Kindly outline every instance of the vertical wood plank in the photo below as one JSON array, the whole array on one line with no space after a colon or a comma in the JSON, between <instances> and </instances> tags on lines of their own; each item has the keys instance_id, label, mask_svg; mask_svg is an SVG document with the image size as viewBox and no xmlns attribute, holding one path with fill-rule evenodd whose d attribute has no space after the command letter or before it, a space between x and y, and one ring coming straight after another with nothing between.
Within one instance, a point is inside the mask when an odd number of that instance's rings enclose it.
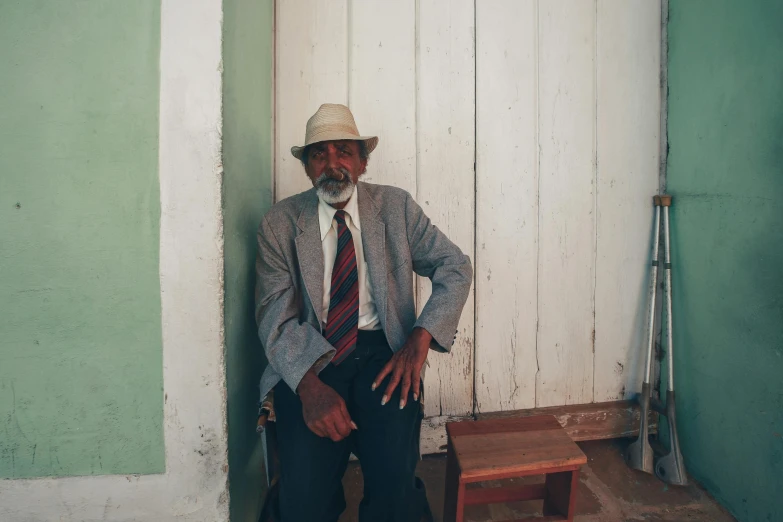
<instances>
[{"instance_id":1,"label":"vertical wood plank","mask_svg":"<svg viewBox=\"0 0 783 522\"><path fill-rule=\"evenodd\" d=\"M474 192L475 84L473 30L474 22L474 0L419 0L417 47L417 200L434 223L472 259L474 248ZM425 413L429 416L469 414L473 409L473 368L474 298L471 294L462 313L456 341L450 354L430 354L425 384ZM418 304L420 312L431 293L431 284L427 278L418 278Z\"/></svg>"},{"instance_id":2,"label":"vertical wood plank","mask_svg":"<svg viewBox=\"0 0 783 522\"><path fill-rule=\"evenodd\" d=\"M535 403L536 348L538 188L537 87L537 2L533 0L483 0L476 3L477 44L476 112L477 138L476 192L476 318L476 409L483 412L533 407Z\"/></svg>"},{"instance_id":3,"label":"vertical wood plank","mask_svg":"<svg viewBox=\"0 0 783 522\"><path fill-rule=\"evenodd\" d=\"M303 144L306 122L322 103L347 103L347 0L278 0L276 7L275 43L276 47L275 74L275 197L277 201L312 187L300 162L290 154L290 147Z\"/></svg>"},{"instance_id":4,"label":"vertical wood plank","mask_svg":"<svg viewBox=\"0 0 783 522\"><path fill-rule=\"evenodd\" d=\"M593 398L593 365L595 246L595 82L594 70L596 5L594 1L552 0L540 3L539 94L540 149L538 302L539 324L537 348L539 367L536 389L536 407L591 402Z\"/></svg>"},{"instance_id":5,"label":"vertical wood plank","mask_svg":"<svg viewBox=\"0 0 783 522\"><path fill-rule=\"evenodd\" d=\"M403 0L392 2L385 0L348 0L349 37L349 82L348 103L356 119L360 132L380 136L379 145L372 155L364 181L392 185L416 195L416 143L415 106L416 102L415 55L415 0Z\"/></svg>"},{"instance_id":6,"label":"vertical wood plank","mask_svg":"<svg viewBox=\"0 0 783 522\"><path fill-rule=\"evenodd\" d=\"M621 399L638 389L643 371L643 349L646 325L645 315L653 209L651 196L657 192L660 124L660 1L630 2L623 0L598 0L597 94L598 222L595 303L595 402Z\"/></svg>"}]
</instances>

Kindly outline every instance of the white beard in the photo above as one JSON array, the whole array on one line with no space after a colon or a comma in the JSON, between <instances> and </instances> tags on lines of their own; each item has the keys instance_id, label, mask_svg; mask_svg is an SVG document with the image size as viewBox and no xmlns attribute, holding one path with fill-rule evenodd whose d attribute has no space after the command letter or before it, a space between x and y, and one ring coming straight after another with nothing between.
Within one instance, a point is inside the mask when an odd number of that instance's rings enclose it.
<instances>
[{"instance_id":1,"label":"white beard","mask_svg":"<svg viewBox=\"0 0 783 522\"><path fill-rule=\"evenodd\" d=\"M346 171L344 180L339 182L333 180L323 173L316 182L317 195L328 204L337 204L347 202L352 195L355 187L348 173Z\"/></svg>"},{"instance_id":2,"label":"white beard","mask_svg":"<svg viewBox=\"0 0 783 522\"><path fill-rule=\"evenodd\" d=\"M328 191L323 187L318 187L317 192L318 196L328 204L337 204L347 202L353 194L354 186L352 182L348 182L345 187L340 188L338 191Z\"/></svg>"}]
</instances>

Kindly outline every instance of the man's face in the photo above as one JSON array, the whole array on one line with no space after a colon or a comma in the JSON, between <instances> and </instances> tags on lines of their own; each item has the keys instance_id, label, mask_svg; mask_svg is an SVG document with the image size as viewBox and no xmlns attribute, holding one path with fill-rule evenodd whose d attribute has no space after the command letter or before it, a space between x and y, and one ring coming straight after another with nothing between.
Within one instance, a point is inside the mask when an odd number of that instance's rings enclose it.
<instances>
[{"instance_id":1,"label":"man's face","mask_svg":"<svg viewBox=\"0 0 783 522\"><path fill-rule=\"evenodd\" d=\"M361 158L358 141L349 140L319 142L308 147L305 170L308 176L322 198L329 204L346 202L350 197L359 178L366 170L367 161Z\"/></svg>"}]
</instances>

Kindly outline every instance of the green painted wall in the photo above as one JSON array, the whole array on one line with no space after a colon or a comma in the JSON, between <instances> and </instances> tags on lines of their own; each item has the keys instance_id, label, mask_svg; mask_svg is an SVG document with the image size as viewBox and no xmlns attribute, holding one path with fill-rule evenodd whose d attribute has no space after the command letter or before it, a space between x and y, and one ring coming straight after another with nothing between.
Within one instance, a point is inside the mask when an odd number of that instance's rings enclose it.
<instances>
[{"instance_id":1,"label":"green painted wall","mask_svg":"<svg viewBox=\"0 0 783 522\"><path fill-rule=\"evenodd\" d=\"M253 310L255 275L256 231L261 218L272 203L272 107L273 3L269 1L245 0L224 0L224 74L223 127L225 271L225 313L228 393L230 509L232 522L256 522L265 483L265 476L260 437L255 432L257 416L258 386L263 363L262 349L258 339Z\"/></svg>"},{"instance_id":2,"label":"green painted wall","mask_svg":"<svg viewBox=\"0 0 783 522\"><path fill-rule=\"evenodd\" d=\"M1 0L0 5L0 332L0 478L127 473L155 473L164 471L161 320L158 268L159 188L158 178L159 0L121 1Z\"/></svg>"},{"instance_id":3,"label":"green painted wall","mask_svg":"<svg viewBox=\"0 0 783 522\"><path fill-rule=\"evenodd\" d=\"M783 521L783 278L783 38L783 2L775 0L670 0L669 51L669 132L668 191L674 195L673 244L676 376L680 433L688 470L742 521Z\"/></svg>"}]
</instances>

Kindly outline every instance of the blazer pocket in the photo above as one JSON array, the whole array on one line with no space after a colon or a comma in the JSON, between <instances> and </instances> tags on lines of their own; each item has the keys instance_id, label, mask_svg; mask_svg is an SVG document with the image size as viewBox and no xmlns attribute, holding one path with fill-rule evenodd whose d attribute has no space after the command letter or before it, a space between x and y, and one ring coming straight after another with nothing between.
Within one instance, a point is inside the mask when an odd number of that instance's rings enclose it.
<instances>
[{"instance_id":1,"label":"blazer pocket","mask_svg":"<svg viewBox=\"0 0 783 522\"><path fill-rule=\"evenodd\" d=\"M394 274L400 270L410 265L410 263L409 259L405 259L403 262L395 267L388 271L389 276L390 275Z\"/></svg>"}]
</instances>

